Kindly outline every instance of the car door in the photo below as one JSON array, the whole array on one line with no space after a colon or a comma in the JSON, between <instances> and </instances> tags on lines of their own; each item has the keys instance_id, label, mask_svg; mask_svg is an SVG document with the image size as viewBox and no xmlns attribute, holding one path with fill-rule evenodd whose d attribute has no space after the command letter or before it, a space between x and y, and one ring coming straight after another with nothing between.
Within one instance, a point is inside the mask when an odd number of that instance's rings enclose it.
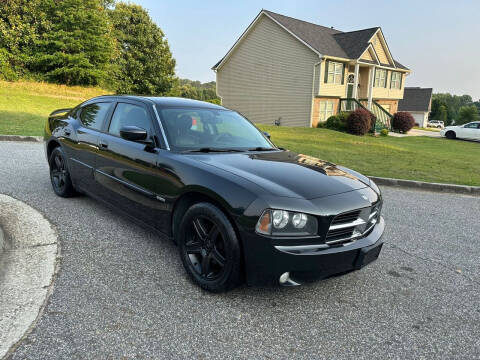
<instances>
[{"instance_id":1,"label":"car door","mask_svg":"<svg viewBox=\"0 0 480 360\"><path fill-rule=\"evenodd\" d=\"M472 139L476 140L480 140L480 122L477 123L477 127L476 129L474 128L472 133L473 135Z\"/></svg>"},{"instance_id":2,"label":"car door","mask_svg":"<svg viewBox=\"0 0 480 360\"><path fill-rule=\"evenodd\" d=\"M99 149L96 159L95 177L97 194L110 203L139 219L146 222L162 231L167 231L169 222L169 212L163 196L164 190L165 173L157 165L159 148L158 139L158 124L153 122L152 108L140 102L128 101L122 101L117 103L105 132L100 135L99 144ZM147 138L151 143L129 141L120 137L120 129L125 126L136 126L147 130Z\"/></svg>"},{"instance_id":3,"label":"car door","mask_svg":"<svg viewBox=\"0 0 480 360\"><path fill-rule=\"evenodd\" d=\"M95 160L98 147L99 136L107 118L113 108L113 101L100 101L88 103L80 107L74 115L78 121L78 125L71 137L66 151L70 161L71 175L76 185L85 190L91 191L94 184L94 179L93 172L95 165Z\"/></svg>"},{"instance_id":4,"label":"car door","mask_svg":"<svg viewBox=\"0 0 480 360\"><path fill-rule=\"evenodd\" d=\"M477 123L468 123L463 126L461 133L461 137L465 139L475 139L478 127Z\"/></svg>"}]
</instances>

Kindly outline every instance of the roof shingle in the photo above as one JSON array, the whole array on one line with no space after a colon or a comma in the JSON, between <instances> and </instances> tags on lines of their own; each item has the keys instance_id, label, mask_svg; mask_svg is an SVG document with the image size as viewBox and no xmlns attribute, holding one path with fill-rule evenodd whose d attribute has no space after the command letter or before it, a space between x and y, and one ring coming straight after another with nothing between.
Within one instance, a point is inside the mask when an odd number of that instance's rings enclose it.
<instances>
[{"instance_id":1,"label":"roof shingle","mask_svg":"<svg viewBox=\"0 0 480 360\"><path fill-rule=\"evenodd\" d=\"M433 88L405 87L404 91L404 95L403 99L399 100L398 107L398 111L421 111L426 112L430 111L431 101Z\"/></svg>"}]
</instances>

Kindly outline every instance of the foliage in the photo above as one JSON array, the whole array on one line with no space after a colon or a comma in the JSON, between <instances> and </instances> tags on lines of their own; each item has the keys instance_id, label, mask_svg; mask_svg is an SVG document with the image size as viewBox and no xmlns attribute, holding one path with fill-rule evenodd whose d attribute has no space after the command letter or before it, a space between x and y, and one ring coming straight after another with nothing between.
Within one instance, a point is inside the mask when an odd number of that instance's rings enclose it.
<instances>
[{"instance_id":1,"label":"foliage","mask_svg":"<svg viewBox=\"0 0 480 360\"><path fill-rule=\"evenodd\" d=\"M433 94L432 99L431 113L430 114L429 119L440 120L444 121L446 126L451 125L454 120L456 121L458 117L459 109L463 106L472 104L472 100L471 96L467 95L452 95L448 93L436 93L438 94ZM444 113L445 109L447 113L446 118ZM443 105L444 109L442 107Z\"/></svg>"},{"instance_id":2,"label":"foliage","mask_svg":"<svg viewBox=\"0 0 480 360\"><path fill-rule=\"evenodd\" d=\"M479 115L477 107L475 105L471 105L469 106L462 106L459 110L458 116L456 121L456 125L460 125L479 120Z\"/></svg>"},{"instance_id":3,"label":"foliage","mask_svg":"<svg viewBox=\"0 0 480 360\"><path fill-rule=\"evenodd\" d=\"M392 136L382 137L365 136L361 137L326 129L307 128L280 126L281 127L256 124L261 130L269 132L274 143L278 146L286 148L297 153L308 155L348 167L367 175L385 177L444 183L451 183L475 186L480 186L480 161L478 161L478 143L462 141L449 141L443 138L437 138L421 136L396 137ZM444 170L447 163L449 171Z\"/></svg>"},{"instance_id":4,"label":"foliage","mask_svg":"<svg viewBox=\"0 0 480 360\"><path fill-rule=\"evenodd\" d=\"M406 133L411 130L414 126L415 125L415 121L412 115L408 112L398 112L393 115L392 122L392 127L393 129L402 133Z\"/></svg>"},{"instance_id":5,"label":"foliage","mask_svg":"<svg viewBox=\"0 0 480 360\"><path fill-rule=\"evenodd\" d=\"M324 124L324 127L329 129L334 130L345 132L347 128L347 119L349 115L349 113L345 112L341 112L336 115L330 116Z\"/></svg>"},{"instance_id":6,"label":"foliage","mask_svg":"<svg viewBox=\"0 0 480 360\"><path fill-rule=\"evenodd\" d=\"M199 81L194 81L187 79L179 79L177 86L171 91L169 95L182 97L211 102L216 104L220 104L220 98L217 97L216 92L216 85L215 80L207 83L202 83Z\"/></svg>"},{"instance_id":7,"label":"foliage","mask_svg":"<svg viewBox=\"0 0 480 360\"><path fill-rule=\"evenodd\" d=\"M347 119L346 129L348 133L355 135L364 135L371 129L372 123L371 113L364 109L358 109L352 112L351 112Z\"/></svg>"},{"instance_id":8,"label":"foliage","mask_svg":"<svg viewBox=\"0 0 480 360\"><path fill-rule=\"evenodd\" d=\"M123 93L149 95L163 95L169 93L176 83L175 70L175 61L172 56L167 40L161 29L154 23L145 9L138 5L122 3L118 3L113 10L109 10L110 18L113 24L119 55L114 60L115 68L112 75L114 79L113 85L117 93Z\"/></svg>"},{"instance_id":9,"label":"foliage","mask_svg":"<svg viewBox=\"0 0 480 360\"><path fill-rule=\"evenodd\" d=\"M388 136L389 132L388 129L385 128L381 130L380 133L381 136Z\"/></svg>"},{"instance_id":10,"label":"foliage","mask_svg":"<svg viewBox=\"0 0 480 360\"><path fill-rule=\"evenodd\" d=\"M99 85L106 79L114 47L114 43L107 15L102 6L100 0L64 0L59 2L52 0L43 0L40 9L46 13L51 22L48 31L42 31L35 43L35 52L32 56L31 63L32 70L45 74L46 79L53 82L71 85Z\"/></svg>"}]
</instances>

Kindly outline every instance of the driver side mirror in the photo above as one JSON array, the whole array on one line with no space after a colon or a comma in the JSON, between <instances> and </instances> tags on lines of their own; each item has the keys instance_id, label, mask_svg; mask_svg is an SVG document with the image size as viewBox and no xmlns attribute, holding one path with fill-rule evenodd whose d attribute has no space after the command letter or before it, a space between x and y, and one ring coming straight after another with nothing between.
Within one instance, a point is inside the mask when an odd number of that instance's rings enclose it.
<instances>
[{"instance_id":1,"label":"driver side mirror","mask_svg":"<svg viewBox=\"0 0 480 360\"><path fill-rule=\"evenodd\" d=\"M263 132L264 135L270 140L271 137L269 133L267 132Z\"/></svg>"},{"instance_id":2,"label":"driver side mirror","mask_svg":"<svg viewBox=\"0 0 480 360\"><path fill-rule=\"evenodd\" d=\"M120 129L120 135L123 139L131 141L139 141L144 142L147 138L147 132L145 129L135 126L125 126Z\"/></svg>"}]
</instances>

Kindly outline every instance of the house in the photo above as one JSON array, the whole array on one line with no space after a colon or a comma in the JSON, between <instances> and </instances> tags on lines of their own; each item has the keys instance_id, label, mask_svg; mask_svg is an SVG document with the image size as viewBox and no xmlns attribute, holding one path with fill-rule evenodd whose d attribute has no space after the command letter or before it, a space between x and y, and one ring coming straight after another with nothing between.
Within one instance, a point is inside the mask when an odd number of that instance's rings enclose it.
<instances>
[{"instance_id":1,"label":"house","mask_svg":"<svg viewBox=\"0 0 480 360\"><path fill-rule=\"evenodd\" d=\"M216 72L217 92L224 106L238 111L256 123L274 124L276 120L287 126L314 126L340 111L349 111L361 106L367 108L379 118L388 120L397 110L399 100L403 98L405 79L411 70L401 64L392 56L381 28L377 27L355 31L345 32L296 19L266 10L262 10L226 54L212 69Z\"/></svg>"},{"instance_id":2,"label":"house","mask_svg":"<svg viewBox=\"0 0 480 360\"><path fill-rule=\"evenodd\" d=\"M421 127L426 127L427 125L429 114L431 110L432 93L433 89L431 88L409 87L405 87L404 91L404 95L403 99L399 101L398 107L398 111L406 111L411 113L414 118L416 123Z\"/></svg>"}]
</instances>

